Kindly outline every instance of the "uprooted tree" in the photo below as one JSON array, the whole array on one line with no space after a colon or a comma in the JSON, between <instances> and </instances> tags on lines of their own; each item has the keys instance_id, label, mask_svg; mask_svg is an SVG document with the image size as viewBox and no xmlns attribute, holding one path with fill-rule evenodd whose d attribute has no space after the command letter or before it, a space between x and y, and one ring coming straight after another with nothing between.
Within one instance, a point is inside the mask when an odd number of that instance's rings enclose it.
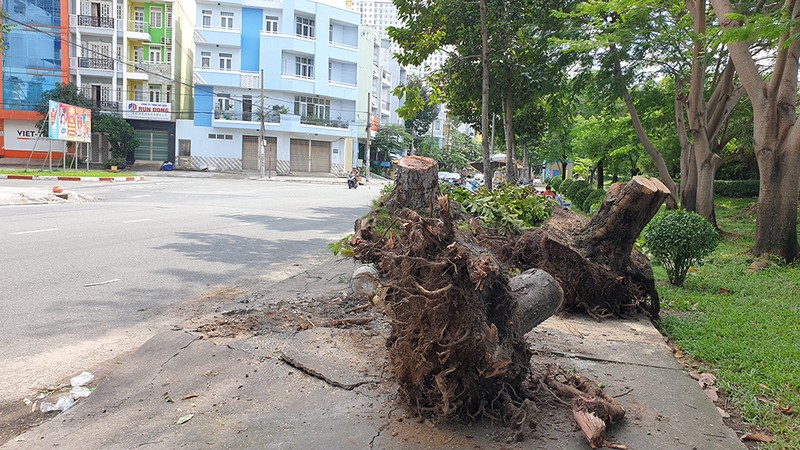
<instances>
[{"instance_id":1,"label":"uprooted tree","mask_svg":"<svg viewBox=\"0 0 800 450\"><path fill-rule=\"evenodd\" d=\"M514 237L491 236L475 219L462 215L460 209L439 192L436 161L413 155L400 160L395 190L372 213L356 222L352 243L355 259L374 264L384 279L384 298L393 328L387 345L393 372L399 385L401 396L419 415L466 418L489 416L520 427L531 420L526 407L531 355L523 335L561 308L583 308L598 315L631 311L639 304L658 305L648 261L631 248L639 233L669 193L659 182L640 178L612 188L598 214L587 225L559 209L545 225ZM609 423L623 418L620 405L596 393L598 389L585 389L585 379L548 380L548 385L567 387L556 391L577 399L573 407L576 419L592 443L603 443L598 423ZM520 276L508 277L511 268L521 271Z\"/></svg>"}]
</instances>

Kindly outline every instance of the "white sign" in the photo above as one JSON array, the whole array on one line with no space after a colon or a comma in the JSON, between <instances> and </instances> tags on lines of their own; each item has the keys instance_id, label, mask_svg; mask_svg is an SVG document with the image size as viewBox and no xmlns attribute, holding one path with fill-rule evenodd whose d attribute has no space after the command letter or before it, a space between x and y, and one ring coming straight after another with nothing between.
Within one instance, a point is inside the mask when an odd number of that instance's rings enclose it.
<instances>
[{"instance_id":1,"label":"white sign","mask_svg":"<svg viewBox=\"0 0 800 450\"><path fill-rule=\"evenodd\" d=\"M125 103L124 118L129 119L151 120L166 121L171 121L171 105L167 103L141 102L137 101L129 101Z\"/></svg>"},{"instance_id":2,"label":"white sign","mask_svg":"<svg viewBox=\"0 0 800 450\"><path fill-rule=\"evenodd\" d=\"M45 135L40 137L40 132L32 121L25 121L5 119L4 142L4 147L9 150L17 150L47 152L47 151L62 152L66 149L65 141L58 141L50 139L46 136L47 132L47 128L45 127Z\"/></svg>"}]
</instances>

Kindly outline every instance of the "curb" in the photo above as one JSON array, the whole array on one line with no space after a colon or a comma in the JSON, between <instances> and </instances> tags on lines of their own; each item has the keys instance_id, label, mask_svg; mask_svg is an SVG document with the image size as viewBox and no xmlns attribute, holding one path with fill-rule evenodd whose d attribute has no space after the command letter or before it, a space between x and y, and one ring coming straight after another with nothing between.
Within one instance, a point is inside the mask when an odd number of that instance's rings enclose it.
<instances>
[{"instance_id":1,"label":"curb","mask_svg":"<svg viewBox=\"0 0 800 450\"><path fill-rule=\"evenodd\" d=\"M16 175L0 174L0 179L36 180L65 181L98 181L117 182L140 181L144 180L144 176L113 177L82 177L60 176L50 176L28 175Z\"/></svg>"}]
</instances>

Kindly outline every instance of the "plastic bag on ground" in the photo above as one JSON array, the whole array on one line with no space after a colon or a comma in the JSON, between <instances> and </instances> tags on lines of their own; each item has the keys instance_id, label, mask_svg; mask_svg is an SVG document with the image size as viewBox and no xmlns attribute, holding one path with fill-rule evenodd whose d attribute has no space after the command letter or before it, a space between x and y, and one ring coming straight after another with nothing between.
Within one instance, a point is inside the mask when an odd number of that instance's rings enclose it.
<instances>
[{"instance_id":1,"label":"plastic bag on ground","mask_svg":"<svg viewBox=\"0 0 800 450\"><path fill-rule=\"evenodd\" d=\"M57 400L56 405L48 402L42 402L40 406L41 412L60 411L65 411L74 406L75 402L70 396L62 396Z\"/></svg>"},{"instance_id":2,"label":"plastic bag on ground","mask_svg":"<svg viewBox=\"0 0 800 450\"><path fill-rule=\"evenodd\" d=\"M70 379L70 383L72 387L77 387L86 385L94 379L94 375L89 372L82 372L82 373Z\"/></svg>"},{"instance_id":3,"label":"plastic bag on ground","mask_svg":"<svg viewBox=\"0 0 800 450\"><path fill-rule=\"evenodd\" d=\"M74 399L83 398L87 397L93 392L87 387L83 386L79 386L71 389L70 393L70 397Z\"/></svg>"}]
</instances>

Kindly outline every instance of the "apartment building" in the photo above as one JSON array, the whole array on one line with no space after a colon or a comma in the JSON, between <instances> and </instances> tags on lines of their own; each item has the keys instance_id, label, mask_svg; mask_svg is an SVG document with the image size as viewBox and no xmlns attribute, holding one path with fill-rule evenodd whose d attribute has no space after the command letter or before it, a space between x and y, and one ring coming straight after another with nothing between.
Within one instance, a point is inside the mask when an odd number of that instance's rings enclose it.
<instances>
[{"instance_id":1,"label":"apartment building","mask_svg":"<svg viewBox=\"0 0 800 450\"><path fill-rule=\"evenodd\" d=\"M83 95L92 100L98 110L122 115L132 126L140 143L134 154L136 161L166 161L175 159L175 119L192 108L191 89L186 86L192 79L185 69L191 67L191 63L186 63L189 57L176 58L176 49L183 49L187 40L191 41L191 32L175 33L176 25L180 24L184 30L191 29L192 18L185 13L185 8L193 6L193 2L184 2L177 9L174 0L145 1L141 0L80 0L71 3L69 22L71 51L70 74Z\"/></svg>"},{"instance_id":2,"label":"apartment building","mask_svg":"<svg viewBox=\"0 0 800 450\"><path fill-rule=\"evenodd\" d=\"M265 163L269 170L278 174L315 172L342 174L352 166L356 129L356 106L358 95L359 35L359 15L349 10L308 0L237 0L224 2L199 0L196 8L193 120L177 120L178 165L197 169L258 171L260 167L260 141L264 147Z\"/></svg>"},{"instance_id":3,"label":"apartment building","mask_svg":"<svg viewBox=\"0 0 800 450\"><path fill-rule=\"evenodd\" d=\"M63 44L69 37L67 0L4 0L2 6L7 18L3 21L12 27L4 37L6 47L2 52L2 66L0 114L0 157L27 158L33 153L42 159L50 152L64 152L65 143L40 137L36 123L41 117L33 111L40 101L42 93L55 88L56 83L69 82L69 47Z\"/></svg>"}]
</instances>

